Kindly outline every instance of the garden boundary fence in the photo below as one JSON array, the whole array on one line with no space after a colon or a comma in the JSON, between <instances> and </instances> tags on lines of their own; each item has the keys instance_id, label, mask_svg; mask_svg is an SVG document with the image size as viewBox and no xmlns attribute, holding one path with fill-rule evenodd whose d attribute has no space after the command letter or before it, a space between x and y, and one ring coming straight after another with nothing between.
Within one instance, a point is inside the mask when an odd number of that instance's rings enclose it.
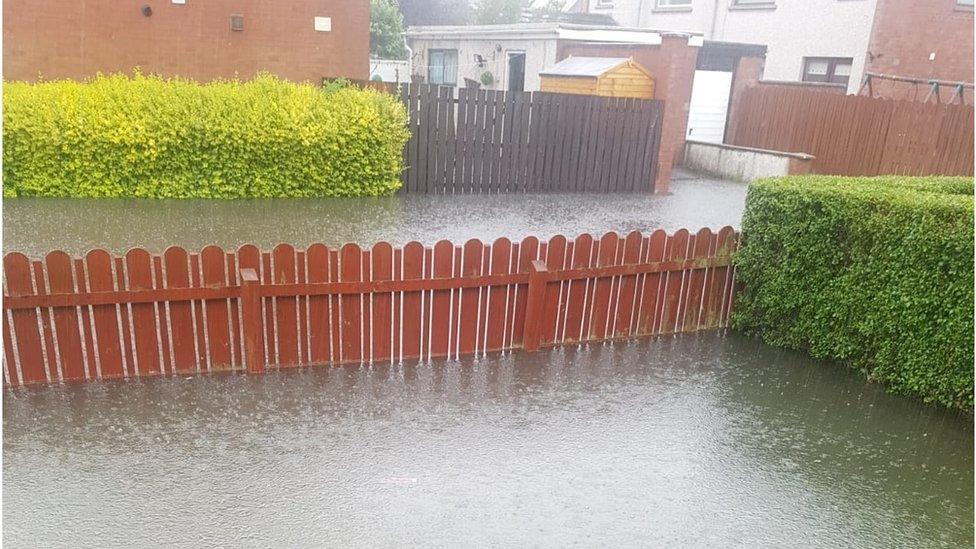
<instances>
[{"instance_id":1,"label":"garden boundary fence","mask_svg":"<svg viewBox=\"0 0 976 549\"><path fill-rule=\"evenodd\" d=\"M195 254L174 246L158 256L137 248L117 257L97 248L79 259L57 250L36 261L18 252L4 255L4 383L8 386L115 378L182 375L223 371L260 372L270 367L455 358L517 348L533 351L540 347L725 327L733 303L734 269L729 260L739 237L729 226L716 233L710 230L619 234L609 233L596 240L587 233L572 239L557 235L543 242L532 236L515 243L502 237L489 245L473 239L459 246L444 240L429 248L413 241L398 249L383 241L367 249L351 243L335 249L318 243L301 250L285 243L265 252L250 244L231 252L212 245Z\"/></svg>"},{"instance_id":2,"label":"garden boundary fence","mask_svg":"<svg viewBox=\"0 0 976 549\"><path fill-rule=\"evenodd\" d=\"M744 90L730 122L729 143L733 145L790 152L802 152L816 156L812 168L815 173L856 176L893 175L973 175L974 149L974 108L968 105L944 105L847 95L839 95L799 89L754 87Z\"/></svg>"},{"instance_id":3,"label":"garden boundary fence","mask_svg":"<svg viewBox=\"0 0 976 549\"><path fill-rule=\"evenodd\" d=\"M663 108L662 101L531 92L513 92L404 83L398 91L409 115L410 138L404 150L403 192L440 194L533 192L651 192L656 174Z\"/></svg>"}]
</instances>

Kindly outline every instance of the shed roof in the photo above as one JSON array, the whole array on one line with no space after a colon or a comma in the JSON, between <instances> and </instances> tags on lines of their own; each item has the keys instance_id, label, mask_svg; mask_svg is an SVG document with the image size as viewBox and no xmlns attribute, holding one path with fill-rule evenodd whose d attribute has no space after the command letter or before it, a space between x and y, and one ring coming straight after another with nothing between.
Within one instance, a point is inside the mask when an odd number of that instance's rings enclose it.
<instances>
[{"instance_id":1,"label":"shed roof","mask_svg":"<svg viewBox=\"0 0 976 549\"><path fill-rule=\"evenodd\" d=\"M540 72L539 75L596 77L612 69L629 62L629 58L607 57L577 57L571 56L559 62L555 65Z\"/></svg>"}]
</instances>

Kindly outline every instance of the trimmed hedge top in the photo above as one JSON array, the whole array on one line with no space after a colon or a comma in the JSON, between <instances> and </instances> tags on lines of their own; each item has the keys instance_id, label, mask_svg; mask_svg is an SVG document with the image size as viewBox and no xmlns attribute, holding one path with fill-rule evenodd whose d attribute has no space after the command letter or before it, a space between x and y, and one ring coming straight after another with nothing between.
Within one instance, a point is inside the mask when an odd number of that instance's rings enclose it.
<instances>
[{"instance_id":1,"label":"trimmed hedge top","mask_svg":"<svg viewBox=\"0 0 976 549\"><path fill-rule=\"evenodd\" d=\"M922 178L893 177L859 178L806 176L763 180L750 185L743 222L743 246L737 256L738 279L743 285L733 316L733 325L748 333L758 334L770 344L809 351L812 356L845 361L896 391L955 408L973 410L973 179L966 178L930 177Z\"/></svg>"},{"instance_id":2,"label":"trimmed hedge top","mask_svg":"<svg viewBox=\"0 0 976 549\"><path fill-rule=\"evenodd\" d=\"M373 91L333 85L324 91L306 84L294 84L263 74L248 82L218 81L206 84L137 74L133 76L100 76L86 82L60 81L37 83L10 82L3 85L3 158L4 196L207 198L353 196L390 194L400 186L402 149L408 137L405 110L394 97Z\"/></svg>"}]
</instances>

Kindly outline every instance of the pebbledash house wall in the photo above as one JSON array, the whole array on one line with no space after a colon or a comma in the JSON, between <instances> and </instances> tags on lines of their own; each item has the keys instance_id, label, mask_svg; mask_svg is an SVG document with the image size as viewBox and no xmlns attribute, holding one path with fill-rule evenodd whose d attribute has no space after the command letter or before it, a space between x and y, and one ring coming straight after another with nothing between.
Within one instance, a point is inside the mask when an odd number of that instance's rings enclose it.
<instances>
[{"instance_id":1,"label":"pebbledash house wall","mask_svg":"<svg viewBox=\"0 0 976 549\"><path fill-rule=\"evenodd\" d=\"M957 0L877 0L877 8L868 53L867 70L875 73L890 74L898 76L972 83L974 79L974 16L973 7L961 5ZM873 84L875 95L900 99L924 98L929 91L923 83L917 91L911 84L893 84L875 80ZM966 103L972 104L972 90L967 90ZM944 90L940 92L950 97L954 90Z\"/></svg>"},{"instance_id":2,"label":"pebbledash house wall","mask_svg":"<svg viewBox=\"0 0 976 549\"><path fill-rule=\"evenodd\" d=\"M707 41L736 42L767 45L763 79L780 81L801 81L804 57L851 57L853 62L848 92L856 92L860 85L877 0L772 0L764 3L738 4L733 0L692 0L690 7L658 8L659 0L615 0L608 2L588 0L588 12L611 15L619 24L636 27L678 29L702 33ZM903 0L909 3L924 3L943 0Z\"/></svg>"},{"instance_id":3,"label":"pebbledash house wall","mask_svg":"<svg viewBox=\"0 0 976 549\"><path fill-rule=\"evenodd\" d=\"M145 0L141 2L110 0L6 0L3 6L3 77L8 80L81 79L98 73L131 72L138 67L142 72L208 81L218 78L248 78L263 70L292 81L320 82L323 77L367 78L369 71L369 0ZM231 30L231 15L243 16L243 30ZM147 17L143 12L145 6L152 11Z\"/></svg>"}]
</instances>

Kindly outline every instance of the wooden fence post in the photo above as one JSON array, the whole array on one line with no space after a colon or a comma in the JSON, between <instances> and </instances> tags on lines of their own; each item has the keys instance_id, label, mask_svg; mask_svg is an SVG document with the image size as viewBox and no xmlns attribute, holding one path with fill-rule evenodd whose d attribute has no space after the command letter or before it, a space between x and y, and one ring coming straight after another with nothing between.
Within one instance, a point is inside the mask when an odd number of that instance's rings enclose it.
<instances>
[{"instance_id":1,"label":"wooden fence post","mask_svg":"<svg viewBox=\"0 0 976 549\"><path fill-rule=\"evenodd\" d=\"M260 284L256 271L250 268L240 270L242 284L241 289L241 298L244 356L248 374L264 372L264 362L261 356L261 334L262 330Z\"/></svg>"},{"instance_id":2,"label":"wooden fence post","mask_svg":"<svg viewBox=\"0 0 976 549\"><path fill-rule=\"evenodd\" d=\"M530 264L525 319L523 334L523 349L528 352L534 352L539 348L540 326L542 319L542 311L546 298L546 292L550 274L544 261L535 260Z\"/></svg>"}]
</instances>

